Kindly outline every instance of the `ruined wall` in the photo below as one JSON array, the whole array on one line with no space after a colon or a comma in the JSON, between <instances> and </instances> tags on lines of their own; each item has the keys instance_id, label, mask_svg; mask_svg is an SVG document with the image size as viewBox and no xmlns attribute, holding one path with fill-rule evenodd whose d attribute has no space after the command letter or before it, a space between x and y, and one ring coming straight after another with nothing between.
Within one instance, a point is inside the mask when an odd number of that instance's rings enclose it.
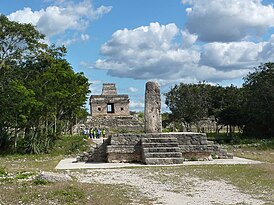
<instances>
[{"instance_id":1,"label":"ruined wall","mask_svg":"<svg viewBox=\"0 0 274 205\"><path fill-rule=\"evenodd\" d=\"M89 115L85 124L86 126L90 128L99 127L104 128L110 131L123 132L127 131L128 132L143 132L144 130L144 124L140 121L139 121L137 117L131 116L98 116L96 117L90 116Z\"/></svg>"},{"instance_id":2,"label":"ruined wall","mask_svg":"<svg viewBox=\"0 0 274 205\"><path fill-rule=\"evenodd\" d=\"M119 94L118 96L117 92L116 87L114 83L104 83L103 86L101 95L91 95L90 100L90 106L91 116L128 116L129 114L129 103L130 103L128 95L124 94L123 95Z\"/></svg>"},{"instance_id":3,"label":"ruined wall","mask_svg":"<svg viewBox=\"0 0 274 205\"><path fill-rule=\"evenodd\" d=\"M129 100L128 95L117 95L113 96L103 95L92 95L90 99L90 102L91 116L128 116L129 114ZM108 110L108 106L114 106L110 109L114 109L111 111Z\"/></svg>"},{"instance_id":4,"label":"ruined wall","mask_svg":"<svg viewBox=\"0 0 274 205\"><path fill-rule=\"evenodd\" d=\"M107 162L141 162L142 157L141 150L142 149L141 144L141 138L169 138L169 137L173 138L177 138L181 152L184 158L189 159L197 158L198 159L203 159L207 158L211 155L219 156L217 157L222 158L232 158L232 155L229 154L219 146L215 145L211 142L207 141L205 133L151 133L147 134L119 134L109 136L109 140L110 144L107 147Z\"/></svg>"},{"instance_id":5,"label":"ruined wall","mask_svg":"<svg viewBox=\"0 0 274 205\"><path fill-rule=\"evenodd\" d=\"M141 149L141 139L142 135L130 134L115 134L117 135L112 135L109 137L110 145L111 146L107 146L107 161L110 162L141 162L141 156L142 158Z\"/></svg>"}]
</instances>

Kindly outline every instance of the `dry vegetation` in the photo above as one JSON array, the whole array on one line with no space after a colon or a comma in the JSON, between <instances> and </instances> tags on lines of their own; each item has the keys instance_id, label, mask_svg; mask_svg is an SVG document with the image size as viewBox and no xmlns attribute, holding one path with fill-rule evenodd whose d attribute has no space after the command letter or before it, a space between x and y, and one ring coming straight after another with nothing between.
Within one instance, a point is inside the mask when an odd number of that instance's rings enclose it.
<instances>
[{"instance_id":1,"label":"dry vegetation","mask_svg":"<svg viewBox=\"0 0 274 205\"><path fill-rule=\"evenodd\" d=\"M146 197L135 187L128 185L92 183L80 183L75 180L72 182L60 182L52 183L36 180L35 177L40 171L51 171L56 172L54 168L62 157L49 155L9 155L0 157L0 205L21 204L96 204L100 205L109 204L129 204L134 202L136 204L151 204L153 199ZM253 197L264 201L268 204L274 204L274 149L261 150L253 147L232 147L231 150L235 155L265 162L261 164L247 165L215 165L193 166L163 167L129 168L127 169L143 169L144 173L158 173L154 175L144 176L144 178L152 178L160 183L171 181L174 185L179 184L182 176L189 176L198 177L204 180L221 180L233 185L239 189L244 193L249 194ZM180 192L187 191L188 187L181 187L177 186L172 192ZM191 183L187 185L191 188Z\"/></svg>"}]
</instances>

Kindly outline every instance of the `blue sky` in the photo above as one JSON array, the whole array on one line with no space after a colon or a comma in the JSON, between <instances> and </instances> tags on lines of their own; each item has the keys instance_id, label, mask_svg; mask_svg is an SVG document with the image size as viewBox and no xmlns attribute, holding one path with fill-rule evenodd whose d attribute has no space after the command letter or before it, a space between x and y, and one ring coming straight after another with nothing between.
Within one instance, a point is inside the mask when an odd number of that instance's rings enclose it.
<instances>
[{"instance_id":1,"label":"blue sky","mask_svg":"<svg viewBox=\"0 0 274 205\"><path fill-rule=\"evenodd\" d=\"M195 83L199 81L204 81L215 84L228 85L232 84L241 85L243 76L245 76L261 63L274 60L274 15L273 0L140 0L136 1L130 0L29 0L0 0L0 13L6 15L11 20L35 25L40 31L46 34L46 40L49 44L66 45L68 50L67 59L71 64L76 72L83 72L92 84L90 88L92 94L101 94L102 83L107 82L116 83L119 93L123 94L127 93L130 97L132 110L143 110L145 81L156 80L161 86L162 93L166 92L175 84L182 83ZM162 103L163 110L166 106Z\"/></svg>"}]
</instances>

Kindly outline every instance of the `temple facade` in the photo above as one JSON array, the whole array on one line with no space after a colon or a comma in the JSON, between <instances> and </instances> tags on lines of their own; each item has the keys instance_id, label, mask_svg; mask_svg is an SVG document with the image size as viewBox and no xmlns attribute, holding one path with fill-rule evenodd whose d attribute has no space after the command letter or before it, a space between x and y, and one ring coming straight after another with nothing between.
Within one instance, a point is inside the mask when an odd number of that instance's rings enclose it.
<instances>
[{"instance_id":1,"label":"temple facade","mask_svg":"<svg viewBox=\"0 0 274 205\"><path fill-rule=\"evenodd\" d=\"M115 83L104 83L103 86L101 95L91 95L90 100L90 109L91 113L90 114L95 117L98 116L129 116L130 114L129 109L129 105L130 101L129 100L129 96L126 94L117 94L116 86Z\"/></svg>"}]
</instances>

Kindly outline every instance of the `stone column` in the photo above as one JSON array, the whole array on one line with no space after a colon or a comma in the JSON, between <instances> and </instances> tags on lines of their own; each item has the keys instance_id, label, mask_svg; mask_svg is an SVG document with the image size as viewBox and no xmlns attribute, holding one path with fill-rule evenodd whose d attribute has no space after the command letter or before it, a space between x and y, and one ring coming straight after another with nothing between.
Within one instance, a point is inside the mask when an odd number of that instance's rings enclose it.
<instances>
[{"instance_id":1,"label":"stone column","mask_svg":"<svg viewBox=\"0 0 274 205\"><path fill-rule=\"evenodd\" d=\"M160 87L158 83L150 81L146 83L145 100L145 132L148 133L160 133L162 132L162 128L161 109L161 104Z\"/></svg>"}]
</instances>

